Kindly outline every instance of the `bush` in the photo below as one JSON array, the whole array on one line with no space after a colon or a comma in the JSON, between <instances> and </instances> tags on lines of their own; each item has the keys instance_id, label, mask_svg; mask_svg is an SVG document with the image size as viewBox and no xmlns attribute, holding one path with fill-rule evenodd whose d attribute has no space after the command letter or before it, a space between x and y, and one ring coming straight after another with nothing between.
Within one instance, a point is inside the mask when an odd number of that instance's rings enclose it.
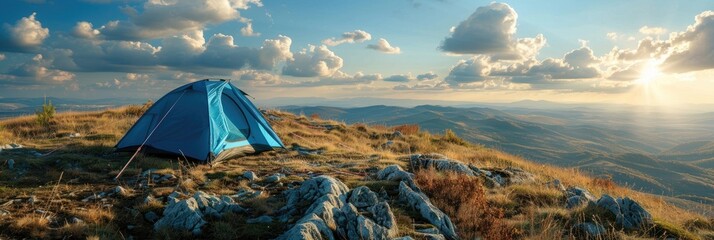
<instances>
[{"instance_id":1,"label":"bush","mask_svg":"<svg viewBox=\"0 0 714 240\"><path fill-rule=\"evenodd\" d=\"M446 129L443 138L443 140L454 144L465 146L467 145L467 142L462 139L456 135L457 134L450 129Z\"/></svg>"},{"instance_id":2,"label":"bush","mask_svg":"<svg viewBox=\"0 0 714 240\"><path fill-rule=\"evenodd\" d=\"M36 113L36 117L37 115L36 121L38 124L46 128L50 126L50 122L53 120L56 110L54 106L51 101L52 100L48 101L45 98L45 101L42 106L42 108L37 110Z\"/></svg>"},{"instance_id":3,"label":"bush","mask_svg":"<svg viewBox=\"0 0 714 240\"><path fill-rule=\"evenodd\" d=\"M456 227L458 235L464 239L476 239L482 237L485 239L514 239L514 232L512 227L508 226L503 219L503 213L502 209L488 205L483 186L479 178L466 176L450 173L443 175L438 173L433 170L423 170L416 173L415 178L417 183L430 197L435 206L444 211L447 215L451 217Z\"/></svg>"}]
</instances>

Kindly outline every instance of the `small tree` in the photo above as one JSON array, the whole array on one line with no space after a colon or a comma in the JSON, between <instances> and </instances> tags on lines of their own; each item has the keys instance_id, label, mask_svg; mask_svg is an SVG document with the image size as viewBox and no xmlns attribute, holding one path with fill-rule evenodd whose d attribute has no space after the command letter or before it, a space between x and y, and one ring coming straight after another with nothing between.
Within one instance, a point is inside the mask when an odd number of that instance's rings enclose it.
<instances>
[{"instance_id":1,"label":"small tree","mask_svg":"<svg viewBox=\"0 0 714 240\"><path fill-rule=\"evenodd\" d=\"M37 115L36 122L39 124L44 127L49 127L51 121L54 117L56 110L54 106L53 104L52 106L51 100L49 101L45 98L44 102L41 109L38 109L38 111L36 111L36 117Z\"/></svg>"}]
</instances>

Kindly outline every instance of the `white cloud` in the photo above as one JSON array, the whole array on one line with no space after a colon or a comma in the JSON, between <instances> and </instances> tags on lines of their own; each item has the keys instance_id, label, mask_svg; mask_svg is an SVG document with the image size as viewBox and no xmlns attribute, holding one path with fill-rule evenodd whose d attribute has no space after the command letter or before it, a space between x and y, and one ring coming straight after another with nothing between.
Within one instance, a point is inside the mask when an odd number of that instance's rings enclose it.
<instances>
[{"instance_id":1,"label":"white cloud","mask_svg":"<svg viewBox=\"0 0 714 240\"><path fill-rule=\"evenodd\" d=\"M241 35L243 36L256 37L262 35L259 33L254 31L252 27L252 23L251 21L247 21L245 26L240 29Z\"/></svg>"},{"instance_id":2,"label":"white cloud","mask_svg":"<svg viewBox=\"0 0 714 240\"><path fill-rule=\"evenodd\" d=\"M330 46L336 46L345 43L353 43L358 42L356 43L363 42L369 40L373 39L372 38L371 34L365 31L361 30L354 30L356 31L348 32L344 32L340 38L339 39L333 38L326 39L321 42L324 44Z\"/></svg>"},{"instance_id":3,"label":"white cloud","mask_svg":"<svg viewBox=\"0 0 714 240\"><path fill-rule=\"evenodd\" d=\"M421 81L433 80L439 77L438 76L438 75L432 72L430 72L426 73L417 75L416 79L420 80Z\"/></svg>"},{"instance_id":4,"label":"white cloud","mask_svg":"<svg viewBox=\"0 0 714 240\"><path fill-rule=\"evenodd\" d=\"M395 74L397 75L392 75L383 79L384 81L393 82L408 82L415 79L411 74Z\"/></svg>"},{"instance_id":5,"label":"white cloud","mask_svg":"<svg viewBox=\"0 0 714 240\"><path fill-rule=\"evenodd\" d=\"M125 77L126 79L127 80L132 81L143 80L147 80L149 79L149 75L147 74L129 73L127 73Z\"/></svg>"},{"instance_id":6,"label":"white cloud","mask_svg":"<svg viewBox=\"0 0 714 240\"><path fill-rule=\"evenodd\" d=\"M14 51L18 51L22 52L34 49L41 45L45 39L49 37L50 33L49 28L43 28L41 22L36 19L36 13L33 12L30 16L24 17L17 21L15 25L5 24L3 33L0 37L0 46L4 46L0 50Z\"/></svg>"},{"instance_id":7,"label":"white cloud","mask_svg":"<svg viewBox=\"0 0 714 240\"><path fill-rule=\"evenodd\" d=\"M338 71L343 65L343 59L338 56L324 45L317 47L309 44L307 49L303 49L299 52L293 55L293 59L288 61L284 67L282 74L299 77L317 77L315 76L323 77L332 75Z\"/></svg>"},{"instance_id":8,"label":"white cloud","mask_svg":"<svg viewBox=\"0 0 714 240\"><path fill-rule=\"evenodd\" d=\"M619 36L618 33L614 32L608 32L606 35L608 39L613 40L617 40Z\"/></svg>"},{"instance_id":9,"label":"white cloud","mask_svg":"<svg viewBox=\"0 0 714 240\"><path fill-rule=\"evenodd\" d=\"M53 59L45 59L42 54L37 54L29 61L10 71L10 75L15 76L10 79L16 79L22 82L15 82L18 84L34 84L42 82L43 83L59 83L71 80L73 80L75 76L73 73L56 69L52 69Z\"/></svg>"},{"instance_id":10,"label":"white cloud","mask_svg":"<svg viewBox=\"0 0 714 240\"><path fill-rule=\"evenodd\" d=\"M656 35L654 36L665 34L667 33L667 30L665 28L657 27L652 27L644 26L639 29L639 32L645 35Z\"/></svg>"},{"instance_id":11,"label":"white cloud","mask_svg":"<svg viewBox=\"0 0 714 240\"><path fill-rule=\"evenodd\" d=\"M126 40L134 40L151 39L175 35L188 31L203 30L206 25L211 24L216 24L231 20L239 19L239 9L246 9L251 5L262 6L261 1L247 0L173 0L169 1L157 0L153 0L146 2L143 6L143 11L139 12L132 8L125 8L124 12L128 14L129 19L124 21L110 21L101 28L99 31L109 39Z\"/></svg>"},{"instance_id":12,"label":"white cloud","mask_svg":"<svg viewBox=\"0 0 714 240\"><path fill-rule=\"evenodd\" d=\"M74 36L82 38L91 39L95 38L96 36L100 34L100 30L94 29L92 23L90 23L85 21L81 21L76 24L72 32Z\"/></svg>"},{"instance_id":13,"label":"white cloud","mask_svg":"<svg viewBox=\"0 0 714 240\"><path fill-rule=\"evenodd\" d=\"M695 23L687 27L687 31L671 35L669 42L671 45L670 49L671 54L664 61L662 65L663 70L669 72L682 72L695 71L714 68L714 11L706 11L699 14L695 17Z\"/></svg>"},{"instance_id":14,"label":"white cloud","mask_svg":"<svg viewBox=\"0 0 714 240\"><path fill-rule=\"evenodd\" d=\"M492 68L487 57L479 56L481 57L473 57L467 60L461 60L453 67L451 69L448 76L445 79L446 82L452 85L457 85L465 83L481 82L487 79L491 73Z\"/></svg>"},{"instance_id":15,"label":"white cloud","mask_svg":"<svg viewBox=\"0 0 714 240\"><path fill-rule=\"evenodd\" d=\"M431 84L427 83L419 83L412 85L403 84L401 85L396 86L392 89L397 90L445 90L450 88L448 83L447 83L443 81L439 81L439 82Z\"/></svg>"},{"instance_id":16,"label":"white cloud","mask_svg":"<svg viewBox=\"0 0 714 240\"><path fill-rule=\"evenodd\" d=\"M384 38L380 38L377 43L378 44L371 44L366 47L372 49L388 54L400 54L401 52L400 48L395 46L391 46L389 42L385 39Z\"/></svg>"},{"instance_id":17,"label":"white cloud","mask_svg":"<svg viewBox=\"0 0 714 240\"><path fill-rule=\"evenodd\" d=\"M242 82L245 82L251 85L258 86L265 86L278 85L282 83L280 76L271 72L264 71L260 71L247 69L247 70L234 71L232 74L233 77Z\"/></svg>"}]
</instances>

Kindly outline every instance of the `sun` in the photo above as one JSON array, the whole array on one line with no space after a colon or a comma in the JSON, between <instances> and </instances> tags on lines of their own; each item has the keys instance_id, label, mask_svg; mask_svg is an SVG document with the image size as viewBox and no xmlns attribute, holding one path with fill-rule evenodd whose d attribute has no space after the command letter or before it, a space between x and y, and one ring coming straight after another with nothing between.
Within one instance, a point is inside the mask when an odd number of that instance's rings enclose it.
<instances>
[{"instance_id":1,"label":"sun","mask_svg":"<svg viewBox=\"0 0 714 240\"><path fill-rule=\"evenodd\" d=\"M640 77L637 81L640 84L644 85L648 85L652 83L655 79L662 75L662 74L658 66L659 64L654 60L650 60L642 70Z\"/></svg>"}]
</instances>

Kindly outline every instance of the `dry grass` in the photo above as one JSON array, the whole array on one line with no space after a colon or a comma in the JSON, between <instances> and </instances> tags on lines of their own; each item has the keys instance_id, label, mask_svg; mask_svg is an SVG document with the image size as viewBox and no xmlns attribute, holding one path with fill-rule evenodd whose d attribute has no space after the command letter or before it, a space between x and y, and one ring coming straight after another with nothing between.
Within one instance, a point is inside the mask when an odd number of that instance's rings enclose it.
<instances>
[{"instance_id":1,"label":"dry grass","mask_svg":"<svg viewBox=\"0 0 714 240\"><path fill-rule=\"evenodd\" d=\"M495 208L489 205L485 196L484 188L479 178L467 177L451 173L443 174L430 170L416 172L415 179L420 187L425 190L434 204L451 217L456 226L457 232L459 236L465 239L473 239L481 237L488 239L513 239L513 229L506 225L503 218L503 212L500 208Z\"/></svg>"},{"instance_id":2,"label":"dry grass","mask_svg":"<svg viewBox=\"0 0 714 240\"><path fill-rule=\"evenodd\" d=\"M10 226L12 231L18 234L25 234L31 237L36 238L44 238L48 236L47 228L49 227L49 221L47 218L34 214L22 217L16 220Z\"/></svg>"},{"instance_id":3,"label":"dry grass","mask_svg":"<svg viewBox=\"0 0 714 240\"><path fill-rule=\"evenodd\" d=\"M419 133L420 127L418 124L406 124L402 125L396 126L392 128L394 131L398 131L403 134L406 135L414 135L418 133Z\"/></svg>"},{"instance_id":4,"label":"dry grass","mask_svg":"<svg viewBox=\"0 0 714 240\"><path fill-rule=\"evenodd\" d=\"M368 175L388 165L395 164L407 167L404 156L413 153L441 153L450 158L481 167L518 167L534 174L538 182L532 185L518 185L495 189L485 189L479 179L426 171L417 173L418 182L432 198L432 202L451 216L464 239L479 237L490 239L524 238L547 239L577 238L566 234L569 226L578 221L593 220L606 224L612 221L604 217L592 219L593 215L605 214L587 208L568 210L562 209L562 194L540 184L558 178L567 186L581 186L595 195L627 196L639 202L659 221L658 228L647 235L617 232L610 235L614 238L653 237L655 233L677 232L678 236L694 233L704 236L714 236L711 222L698 215L673 206L656 196L635 191L615 184L608 179L595 179L577 170L534 163L515 156L466 142L448 130L442 135L419 131L418 124L393 127L360 124L348 125L335 121L303 117L279 111L268 111L280 120L268 119L287 147L296 144L305 147L325 150L324 155L302 156L293 151L270 152L226 161L214 167L162 158L140 155L127 170L126 178L135 177L144 170L152 168L163 174L175 174L178 180L165 184L152 184L147 191L122 183L127 188L137 188L132 195L111 199L112 208L100 208L97 203L77 203L80 198L117 186L112 178L128 158L127 154L112 154L112 147L146 109L140 105L117 109L97 112L73 112L56 114L51 130L39 129L31 116L0 121L0 144L15 142L42 153L58 150L47 157L35 157L21 152L11 156L26 165L28 173L22 175L0 169L0 203L17 196L37 195L41 199L47 199L60 172L65 171L59 194L63 209L82 207L87 211L65 211L84 220L86 224L73 224L54 226L55 232L49 228L49 223L34 215L30 206L13 209L20 218L0 218L0 237L41 238L68 236L75 238L119 239L132 234L144 238L171 238L192 237L190 233L174 231L153 232L151 224L138 217L126 213L127 209L136 209L142 213L149 211L161 212L163 205L157 201L143 204L145 195L164 196L176 189L188 192L199 190L215 193L229 194L241 188L249 188L250 183L239 178L243 171L250 170L262 177L278 172L292 173L283 183L302 180L293 176L309 173L334 175L352 187L364 185L377 192L383 188L392 196L397 186L390 182L370 181ZM253 209L252 216L233 215L209 224L205 238L230 238L260 239L273 238L283 231L283 225L245 225L245 218L268 214L285 204L278 191L268 191L258 198L239 204ZM412 234L419 215L395 206L393 208L401 234ZM393 140L392 132L399 130L404 136ZM67 134L77 132L83 137L68 139ZM141 230L129 231L124 228L128 223ZM336 127L328 129L320 125L331 125ZM77 197L66 197L73 192Z\"/></svg>"}]
</instances>

